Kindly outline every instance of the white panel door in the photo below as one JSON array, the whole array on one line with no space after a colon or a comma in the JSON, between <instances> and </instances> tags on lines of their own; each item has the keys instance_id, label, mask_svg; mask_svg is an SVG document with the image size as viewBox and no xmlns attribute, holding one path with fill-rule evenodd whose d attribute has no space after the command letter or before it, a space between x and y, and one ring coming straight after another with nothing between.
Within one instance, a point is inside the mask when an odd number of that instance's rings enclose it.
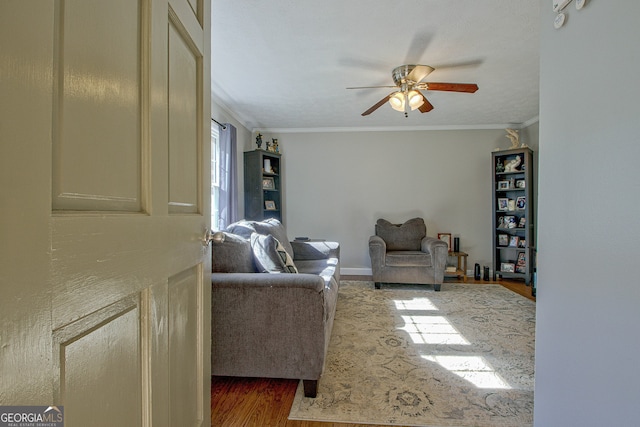
<instances>
[{"instance_id":1,"label":"white panel door","mask_svg":"<svg viewBox=\"0 0 640 427\"><path fill-rule=\"evenodd\" d=\"M3 242L0 251L0 405L64 405L66 426L201 426L210 424L210 284L210 250L201 242L210 220L209 76L210 44L210 0L59 0L34 4L18 0L0 2L0 238Z\"/></svg>"}]
</instances>

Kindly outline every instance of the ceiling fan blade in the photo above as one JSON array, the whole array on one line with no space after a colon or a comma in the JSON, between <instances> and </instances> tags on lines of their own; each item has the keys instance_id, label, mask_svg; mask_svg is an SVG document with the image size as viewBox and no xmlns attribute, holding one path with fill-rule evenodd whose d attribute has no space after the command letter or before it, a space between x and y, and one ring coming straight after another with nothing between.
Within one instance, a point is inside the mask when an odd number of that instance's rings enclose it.
<instances>
[{"instance_id":1,"label":"ceiling fan blade","mask_svg":"<svg viewBox=\"0 0 640 427\"><path fill-rule=\"evenodd\" d=\"M417 83L419 82L432 72L434 71L434 68L426 65L416 65L407 76L407 80L411 80Z\"/></svg>"},{"instance_id":2,"label":"ceiling fan blade","mask_svg":"<svg viewBox=\"0 0 640 427\"><path fill-rule=\"evenodd\" d=\"M424 102L418 109L421 113L425 113L430 111L434 108L432 104L428 101L424 95L420 91L420 93L422 96Z\"/></svg>"},{"instance_id":3,"label":"ceiling fan blade","mask_svg":"<svg viewBox=\"0 0 640 427\"><path fill-rule=\"evenodd\" d=\"M377 103L361 114L362 116L366 116L372 113L387 102L390 98L395 92L392 92Z\"/></svg>"},{"instance_id":4,"label":"ceiling fan blade","mask_svg":"<svg viewBox=\"0 0 640 427\"><path fill-rule=\"evenodd\" d=\"M459 92L472 93L477 92L478 88L477 84L455 83L433 83L429 82L431 83L427 83L427 90L446 91Z\"/></svg>"},{"instance_id":5,"label":"ceiling fan blade","mask_svg":"<svg viewBox=\"0 0 640 427\"><path fill-rule=\"evenodd\" d=\"M382 88L395 88L398 86L392 85L387 85L383 86L374 86L356 87L348 87L345 89L363 89Z\"/></svg>"}]
</instances>

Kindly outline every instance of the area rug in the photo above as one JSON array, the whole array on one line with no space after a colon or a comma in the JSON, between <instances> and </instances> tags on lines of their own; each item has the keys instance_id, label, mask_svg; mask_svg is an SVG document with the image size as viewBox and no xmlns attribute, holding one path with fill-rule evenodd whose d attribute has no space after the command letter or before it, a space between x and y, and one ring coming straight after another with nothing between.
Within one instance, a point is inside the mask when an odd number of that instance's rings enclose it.
<instances>
[{"instance_id":1,"label":"area rug","mask_svg":"<svg viewBox=\"0 0 640 427\"><path fill-rule=\"evenodd\" d=\"M324 373L320 381L316 399L305 398L300 383L289 415L289 419L334 422L413 426L515 426L520 427L533 425L535 303L499 285L444 283L440 292L435 292L432 287L385 285L376 291L372 282L342 281L340 289L336 315Z\"/></svg>"}]
</instances>

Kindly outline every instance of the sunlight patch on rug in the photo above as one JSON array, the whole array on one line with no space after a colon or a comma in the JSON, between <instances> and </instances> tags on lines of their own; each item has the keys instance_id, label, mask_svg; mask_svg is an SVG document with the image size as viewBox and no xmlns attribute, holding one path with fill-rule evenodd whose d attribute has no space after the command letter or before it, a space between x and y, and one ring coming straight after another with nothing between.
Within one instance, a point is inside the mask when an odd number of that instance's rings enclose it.
<instances>
[{"instance_id":1,"label":"sunlight patch on rug","mask_svg":"<svg viewBox=\"0 0 640 427\"><path fill-rule=\"evenodd\" d=\"M534 357L535 337L535 303L498 285L445 283L440 292L408 286L388 286L375 290L372 282L343 281L340 288L337 311L323 376L319 383L316 399L305 398L299 385L289 419L335 422L417 426L470 426L483 427L530 426L533 422Z\"/></svg>"}]
</instances>

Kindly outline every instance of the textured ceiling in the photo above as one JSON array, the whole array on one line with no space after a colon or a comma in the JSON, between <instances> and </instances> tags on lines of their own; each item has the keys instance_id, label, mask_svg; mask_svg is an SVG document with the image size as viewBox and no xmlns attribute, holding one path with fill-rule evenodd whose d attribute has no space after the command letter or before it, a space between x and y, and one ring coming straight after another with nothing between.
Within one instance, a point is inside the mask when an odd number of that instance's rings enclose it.
<instances>
[{"instance_id":1,"label":"textured ceiling","mask_svg":"<svg viewBox=\"0 0 640 427\"><path fill-rule=\"evenodd\" d=\"M385 128L403 127L422 128L486 128L519 125L538 117L539 59L539 0L332 0L316 1L284 0L212 0L212 89L214 101L226 109L250 129ZM351 86L392 85L391 70L398 65L416 63L430 65L436 70L423 81L477 83L480 89L474 94L428 91L424 93L435 108L429 113L410 112L408 118L385 104L366 118L360 114L394 89L345 90Z\"/></svg>"}]
</instances>

